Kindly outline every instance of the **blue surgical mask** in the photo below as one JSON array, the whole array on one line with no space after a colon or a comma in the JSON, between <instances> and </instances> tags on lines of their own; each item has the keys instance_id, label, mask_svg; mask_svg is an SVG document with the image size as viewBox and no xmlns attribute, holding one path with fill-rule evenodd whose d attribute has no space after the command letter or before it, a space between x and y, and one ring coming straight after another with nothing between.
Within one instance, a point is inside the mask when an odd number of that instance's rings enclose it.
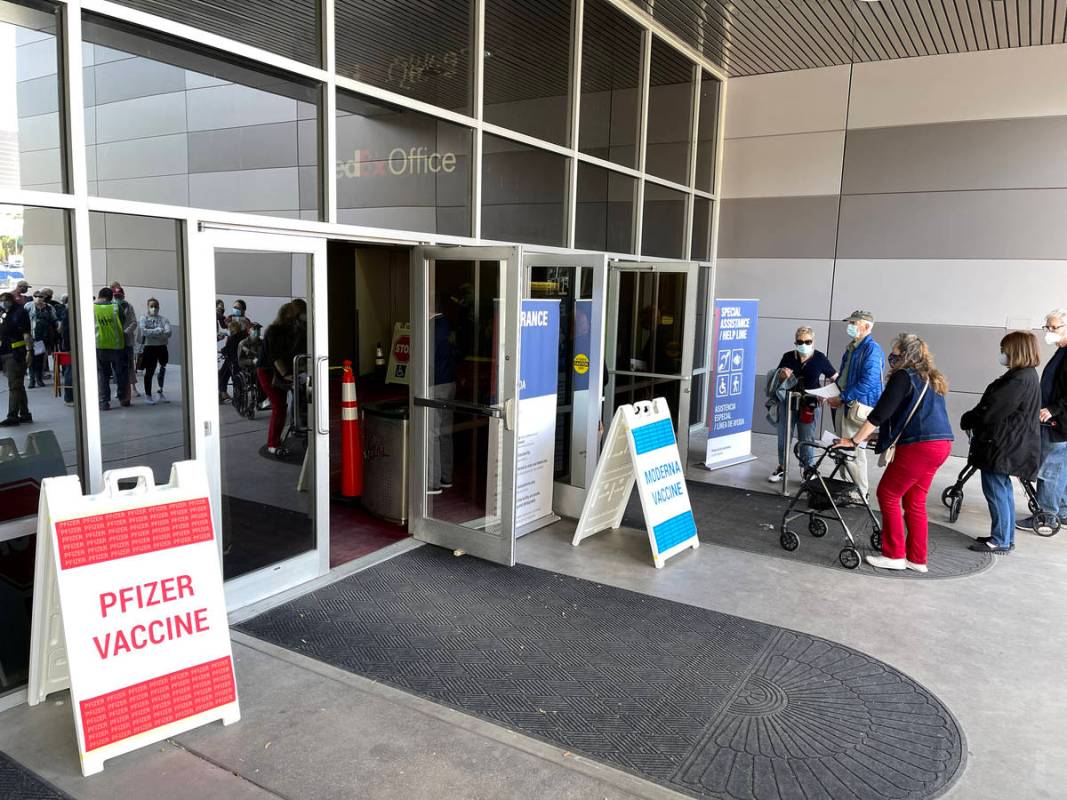
<instances>
[{"instance_id":1,"label":"blue surgical mask","mask_svg":"<svg viewBox=\"0 0 1067 800\"><path fill-rule=\"evenodd\" d=\"M803 345L796 345L796 350L799 355L805 357L809 356L813 353L814 349L814 345L801 344Z\"/></svg>"},{"instance_id":2,"label":"blue surgical mask","mask_svg":"<svg viewBox=\"0 0 1067 800\"><path fill-rule=\"evenodd\" d=\"M242 312L243 313L241 309L237 307L233 307L232 310L232 316L238 317L242 316Z\"/></svg>"},{"instance_id":3,"label":"blue surgical mask","mask_svg":"<svg viewBox=\"0 0 1067 800\"><path fill-rule=\"evenodd\" d=\"M1007 367L1009 363L1008 355L1002 351L998 356L998 364L1002 366Z\"/></svg>"},{"instance_id":4,"label":"blue surgical mask","mask_svg":"<svg viewBox=\"0 0 1067 800\"><path fill-rule=\"evenodd\" d=\"M853 323L849 323L846 329L847 334L850 338L855 339L859 334L858 324Z\"/></svg>"}]
</instances>

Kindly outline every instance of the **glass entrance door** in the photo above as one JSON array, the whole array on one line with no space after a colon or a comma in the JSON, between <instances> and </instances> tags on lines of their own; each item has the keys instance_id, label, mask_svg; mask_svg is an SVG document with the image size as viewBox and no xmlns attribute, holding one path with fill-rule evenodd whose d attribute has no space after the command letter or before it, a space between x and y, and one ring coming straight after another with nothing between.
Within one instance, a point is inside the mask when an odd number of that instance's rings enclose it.
<instances>
[{"instance_id":1,"label":"glass entrance door","mask_svg":"<svg viewBox=\"0 0 1067 800\"><path fill-rule=\"evenodd\" d=\"M410 531L415 538L498 563L515 564L515 513L517 393L519 353L520 247L427 247L414 250L412 265L412 404L413 460L410 466Z\"/></svg>"},{"instance_id":2,"label":"glass entrance door","mask_svg":"<svg viewBox=\"0 0 1067 800\"><path fill-rule=\"evenodd\" d=\"M190 283L192 329L190 335L196 404L194 440L197 456L208 464L216 529L221 531L220 543L228 607L238 608L327 572L329 560L329 435L326 294L326 242L321 239L208 228L193 236Z\"/></svg>"},{"instance_id":3,"label":"glass entrance door","mask_svg":"<svg viewBox=\"0 0 1067 800\"><path fill-rule=\"evenodd\" d=\"M524 251L524 298L559 300L559 350L557 360L557 404L555 434L553 508L556 514L574 518L579 517L585 500L586 489L592 481L598 455L604 342L604 298L606 291L607 257L601 254L573 255Z\"/></svg>"},{"instance_id":4,"label":"glass entrance door","mask_svg":"<svg viewBox=\"0 0 1067 800\"><path fill-rule=\"evenodd\" d=\"M655 264L611 262L608 271L608 320L605 353L606 371L606 401L604 407L604 423L606 428L619 405L661 397L666 399L675 427L679 451L685 467L688 449L697 289L697 269L694 263Z\"/></svg>"}]
</instances>

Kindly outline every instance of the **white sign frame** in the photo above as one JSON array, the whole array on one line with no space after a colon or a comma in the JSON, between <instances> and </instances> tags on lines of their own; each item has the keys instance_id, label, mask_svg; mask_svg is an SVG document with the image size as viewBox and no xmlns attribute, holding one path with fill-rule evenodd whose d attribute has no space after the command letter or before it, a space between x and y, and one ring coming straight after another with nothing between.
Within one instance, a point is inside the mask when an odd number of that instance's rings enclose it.
<instances>
[{"instance_id":1,"label":"white sign frame","mask_svg":"<svg viewBox=\"0 0 1067 800\"><path fill-rule=\"evenodd\" d=\"M700 546L668 404L661 398L617 407L572 542L573 546L603 530L619 529L635 484L637 485L655 567L662 568L668 559L691 548L695 550ZM691 532L664 550L659 549L657 527L687 512L691 522ZM669 444L664 437L660 446L650 449L639 447L634 434L650 424L670 431ZM647 462L652 454L660 461L666 458L660 469L650 468ZM670 499L664 499L664 488L670 491ZM655 479L646 479L650 471L655 472Z\"/></svg>"},{"instance_id":2,"label":"white sign frame","mask_svg":"<svg viewBox=\"0 0 1067 800\"><path fill-rule=\"evenodd\" d=\"M150 467L133 467L105 472L103 493L83 496L79 477L65 476L43 480L39 504L28 695L30 706L43 702L51 693L69 688L82 774L88 776L102 771L106 760L172 737L219 719L227 726L241 719L216 533L211 516L207 474L202 462L188 461L173 464L170 483L156 487ZM57 525L130 511L128 519L145 521L147 509L167 505L169 518L178 518L193 541L150 547L146 545L129 555L63 565ZM94 705L107 709L108 734L87 750L87 732L82 728ZM114 661L102 667L90 656L94 647L104 660L108 640L90 636L93 624L113 631ZM195 635L190 631L183 643L178 621L156 623L151 615L184 610L183 620L196 619ZM228 700L181 717L182 709L203 703L208 683ZM115 708L126 703L131 734L117 737ZM120 655L117 633L129 626L129 642ZM169 720L158 712L160 697L173 704ZM152 697L151 727L143 727L147 696ZM119 591L99 593L101 581L109 581ZM116 616L104 624L91 618L114 612ZM119 489L121 480L137 480L134 489ZM132 521L127 531L127 542L136 541ZM128 605L118 603L124 590L129 589ZM141 644L136 645L133 627L140 628ZM152 645L169 645L159 649L146 649L150 638ZM157 599L143 599L142 587ZM149 519L151 528L162 522ZM115 599L113 608L104 597ZM165 640L155 642L154 632Z\"/></svg>"}]
</instances>

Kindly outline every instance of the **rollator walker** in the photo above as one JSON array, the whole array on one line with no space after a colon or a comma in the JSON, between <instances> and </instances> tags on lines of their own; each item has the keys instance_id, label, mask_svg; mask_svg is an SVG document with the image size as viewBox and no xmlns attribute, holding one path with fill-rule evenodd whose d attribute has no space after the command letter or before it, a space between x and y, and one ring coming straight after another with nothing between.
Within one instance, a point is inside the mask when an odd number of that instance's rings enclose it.
<instances>
[{"instance_id":1,"label":"rollator walker","mask_svg":"<svg viewBox=\"0 0 1067 800\"><path fill-rule=\"evenodd\" d=\"M847 543L838 554L839 563L847 569L856 569L862 561L852 531L841 513L843 508L864 507L873 525L869 540L872 550L881 553L882 537L880 522L875 516L866 497L861 494L847 472L847 463L855 461L855 447L839 448L817 441L798 442L795 448L798 458L801 446L822 451L814 466L805 470L803 483L785 510L780 527L780 546L788 552L796 551L800 544L800 537L789 525L806 516L809 535L818 538L825 536L829 530L827 522L837 522L842 528ZM833 470L824 478L819 468L828 457L834 462ZM807 499L807 509L797 509L798 504Z\"/></svg>"}]
</instances>

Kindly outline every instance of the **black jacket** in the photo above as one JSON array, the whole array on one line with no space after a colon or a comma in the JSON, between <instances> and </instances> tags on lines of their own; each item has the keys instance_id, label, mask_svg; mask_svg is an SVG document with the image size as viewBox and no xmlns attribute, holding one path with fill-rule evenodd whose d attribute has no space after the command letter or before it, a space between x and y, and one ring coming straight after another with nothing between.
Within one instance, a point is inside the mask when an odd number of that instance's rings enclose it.
<instances>
[{"instance_id":1,"label":"black jacket","mask_svg":"<svg viewBox=\"0 0 1067 800\"><path fill-rule=\"evenodd\" d=\"M1032 368L1011 369L987 387L978 405L964 414L961 420L961 427L973 433L969 459L974 466L986 471L1015 476L1025 480L1035 480L1041 463L1039 414L1041 405L1040 381L1036 369Z\"/></svg>"},{"instance_id":2,"label":"black jacket","mask_svg":"<svg viewBox=\"0 0 1067 800\"><path fill-rule=\"evenodd\" d=\"M1053 441L1067 441L1067 354L1060 361L1054 378L1052 394L1047 407L1052 416L1050 423L1050 434Z\"/></svg>"}]
</instances>

